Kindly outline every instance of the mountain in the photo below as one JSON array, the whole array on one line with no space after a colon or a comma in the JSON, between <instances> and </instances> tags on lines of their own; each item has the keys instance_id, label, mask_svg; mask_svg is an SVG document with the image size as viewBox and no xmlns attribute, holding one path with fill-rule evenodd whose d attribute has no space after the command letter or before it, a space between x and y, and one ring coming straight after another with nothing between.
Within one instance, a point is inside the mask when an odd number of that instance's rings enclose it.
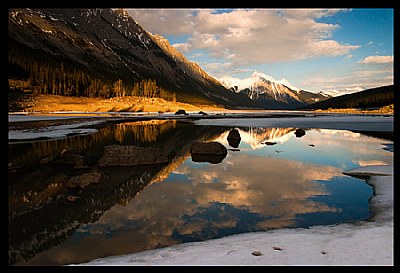
<instances>
[{"instance_id":1,"label":"mountain","mask_svg":"<svg viewBox=\"0 0 400 273\"><path fill-rule=\"evenodd\" d=\"M266 74L255 71L250 77L243 79L236 78L229 76L224 76L218 79L225 87L236 93L242 94L246 94L250 99L254 101L256 105L263 108L276 109L292 109L327 99L331 96L320 93L315 93L302 90L294 86L285 79L277 80Z\"/></svg>"},{"instance_id":2,"label":"mountain","mask_svg":"<svg viewBox=\"0 0 400 273\"><path fill-rule=\"evenodd\" d=\"M233 94L206 73L196 64L190 62L178 52L162 37L150 34L122 9L9 9L8 32L9 78L27 80L30 89L37 93L46 94L81 96L98 96L109 97L134 94L150 95L155 89L164 94L172 94L179 101L192 103L219 104L226 106L250 106L254 103L242 94Z\"/></svg>"},{"instance_id":3,"label":"mountain","mask_svg":"<svg viewBox=\"0 0 400 273\"><path fill-rule=\"evenodd\" d=\"M384 86L368 89L354 93L348 94L343 95L331 98L324 101L308 105L300 108L303 109L317 109L340 108L369 108L380 107L395 103L394 102L394 85L387 85L389 86Z\"/></svg>"}]
</instances>

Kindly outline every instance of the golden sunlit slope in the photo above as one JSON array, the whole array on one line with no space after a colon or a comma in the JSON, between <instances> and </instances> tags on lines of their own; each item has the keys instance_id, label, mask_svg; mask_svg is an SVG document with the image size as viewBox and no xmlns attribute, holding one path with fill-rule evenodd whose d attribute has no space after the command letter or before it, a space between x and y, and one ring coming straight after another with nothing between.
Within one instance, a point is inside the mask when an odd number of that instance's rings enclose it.
<instances>
[{"instance_id":1,"label":"golden sunlit slope","mask_svg":"<svg viewBox=\"0 0 400 273\"><path fill-rule=\"evenodd\" d=\"M123 111L136 112L175 112L180 109L188 111L213 110L223 110L225 109L210 105L194 105L185 103L168 101L160 98L147 98L130 96L124 97L117 97L108 99L98 98L74 97L67 97L55 95L40 95L34 97L33 100L32 106L23 110L30 112L46 112L67 111L90 112L119 112Z\"/></svg>"}]
</instances>

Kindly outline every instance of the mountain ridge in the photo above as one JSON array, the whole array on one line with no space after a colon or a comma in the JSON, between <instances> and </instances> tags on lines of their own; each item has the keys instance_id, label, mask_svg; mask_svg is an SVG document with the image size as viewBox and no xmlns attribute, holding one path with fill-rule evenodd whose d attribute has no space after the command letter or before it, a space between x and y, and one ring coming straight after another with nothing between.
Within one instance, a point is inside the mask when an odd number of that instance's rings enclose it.
<instances>
[{"instance_id":1,"label":"mountain ridge","mask_svg":"<svg viewBox=\"0 0 400 273\"><path fill-rule=\"evenodd\" d=\"M394 85L386 85L388 86L383 86L372 88L357 92L334 97L321 102L316 103L301 107L298 109L320 109L325 110L330 108L334 109L343 108L371 108L387 106L387 105L394 104Z\"/></svg>"},{"instance_id":2,"label":"mountain ridge","mask_svg":"<svg viewBox=\"0 0 400 273\"><path fill-rule=\"evenodd\" d=\"M250 77L243 79L236 78L226 75L218 79L224 86L233 92L238 93L244 93L258 105L264 108L268 104L276 108L288 109L292 109L329 98L331 96L320 93L315 93L303 90L294 86L286 79L277 80L271 76L265 74L261 72L255 71Z\"/></svg>"}]
</instances>

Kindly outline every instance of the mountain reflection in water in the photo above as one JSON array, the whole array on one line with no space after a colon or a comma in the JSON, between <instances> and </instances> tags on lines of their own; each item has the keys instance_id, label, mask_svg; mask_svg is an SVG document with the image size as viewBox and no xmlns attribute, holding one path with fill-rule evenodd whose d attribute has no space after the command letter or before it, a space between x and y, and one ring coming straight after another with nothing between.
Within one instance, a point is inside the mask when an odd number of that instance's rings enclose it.
<instances>
[{"instance_id":1,"label":"mountain reflection in water","mask_svg":"<svg viewBox=\"0 0 400 273\"><path fill-rule=\"evenodd\" d=\"M100 129L96 134L28 144L9 145L9 162L19 167L9 171L9 264L65 264L82 262L101 257L141 251L188 241L198 241L232 234L276 228L327 224L364 219L369 217L368 202L373 190L364 181L342 175L343 171L358 166L378 163L390 164L393 159L392 153L381 148L383 140L348 131L308 129L304 137L298 139L294 134L296 128L238 128L241 138L238 151L228 151L228 155L220 164L198 163L191 160L189 151L192 143L198 141L217 141L230 148L226 138L232 127L198 126L179 123L172 120L122 123ZM170 159L168 164L134 167L97 168L97 163L105 146L113 144L132 145L159 148ZM39 163L42 158L55 154L75 146L86 154L90 163L88 169L77 170L67 166L45 165ZM81 189L66 189L66 181L72 176L91 172L100 172L105 180ZM79 197L78 201L70 202L65 199L71 195ZM264 142L277 142L272 147Z\"/></svg>"}]
</instances>

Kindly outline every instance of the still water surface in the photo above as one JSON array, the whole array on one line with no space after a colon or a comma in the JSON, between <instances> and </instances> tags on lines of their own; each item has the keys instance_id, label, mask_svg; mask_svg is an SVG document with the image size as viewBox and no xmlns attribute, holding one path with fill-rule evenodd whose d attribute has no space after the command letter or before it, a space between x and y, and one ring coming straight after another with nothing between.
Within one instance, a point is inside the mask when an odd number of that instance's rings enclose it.
<instances>
[{"instance_id":1,"label":"still water surface","mask_svg":"<svg viewBox=\"0 0 400 273\"><path fill-rule=\"evenodd\" d=\"M76 136L64 139L9 145L9 163L19 167L9 173L9 264L38 264L42 265L79 263L102 257L129 253L192 241L200 241L238 233L267 230L277 228L291 228L333 224L367 219L370 215L368 203L374 190L363 180L343 175L342 172L357 167L376 164L392 164L393 154L387 147L393 146L393 141L344 130L309 129L303 137L296 137L294 128L238 128L241 138L239 145L232 148L227 140L230 127L198 126L169 120L122 123L100 129L97 133L85 136ZM159 148L170 159L168 164L134 167L114 167L98 168L96 163L102 155L105 146L110 144L129 145ZM196 141L218 141L228 149L228 153L221 163L194 162L190 155L190 145ZM72 148L89 159L86 169L74 169L73 166L39 164L42 159ZM71 177L94 172L101 174L100 182L83 188L75 189L64 187ZM68 201L68 196L76 196L78 200Z\"/></svg>"}]
</instances>

